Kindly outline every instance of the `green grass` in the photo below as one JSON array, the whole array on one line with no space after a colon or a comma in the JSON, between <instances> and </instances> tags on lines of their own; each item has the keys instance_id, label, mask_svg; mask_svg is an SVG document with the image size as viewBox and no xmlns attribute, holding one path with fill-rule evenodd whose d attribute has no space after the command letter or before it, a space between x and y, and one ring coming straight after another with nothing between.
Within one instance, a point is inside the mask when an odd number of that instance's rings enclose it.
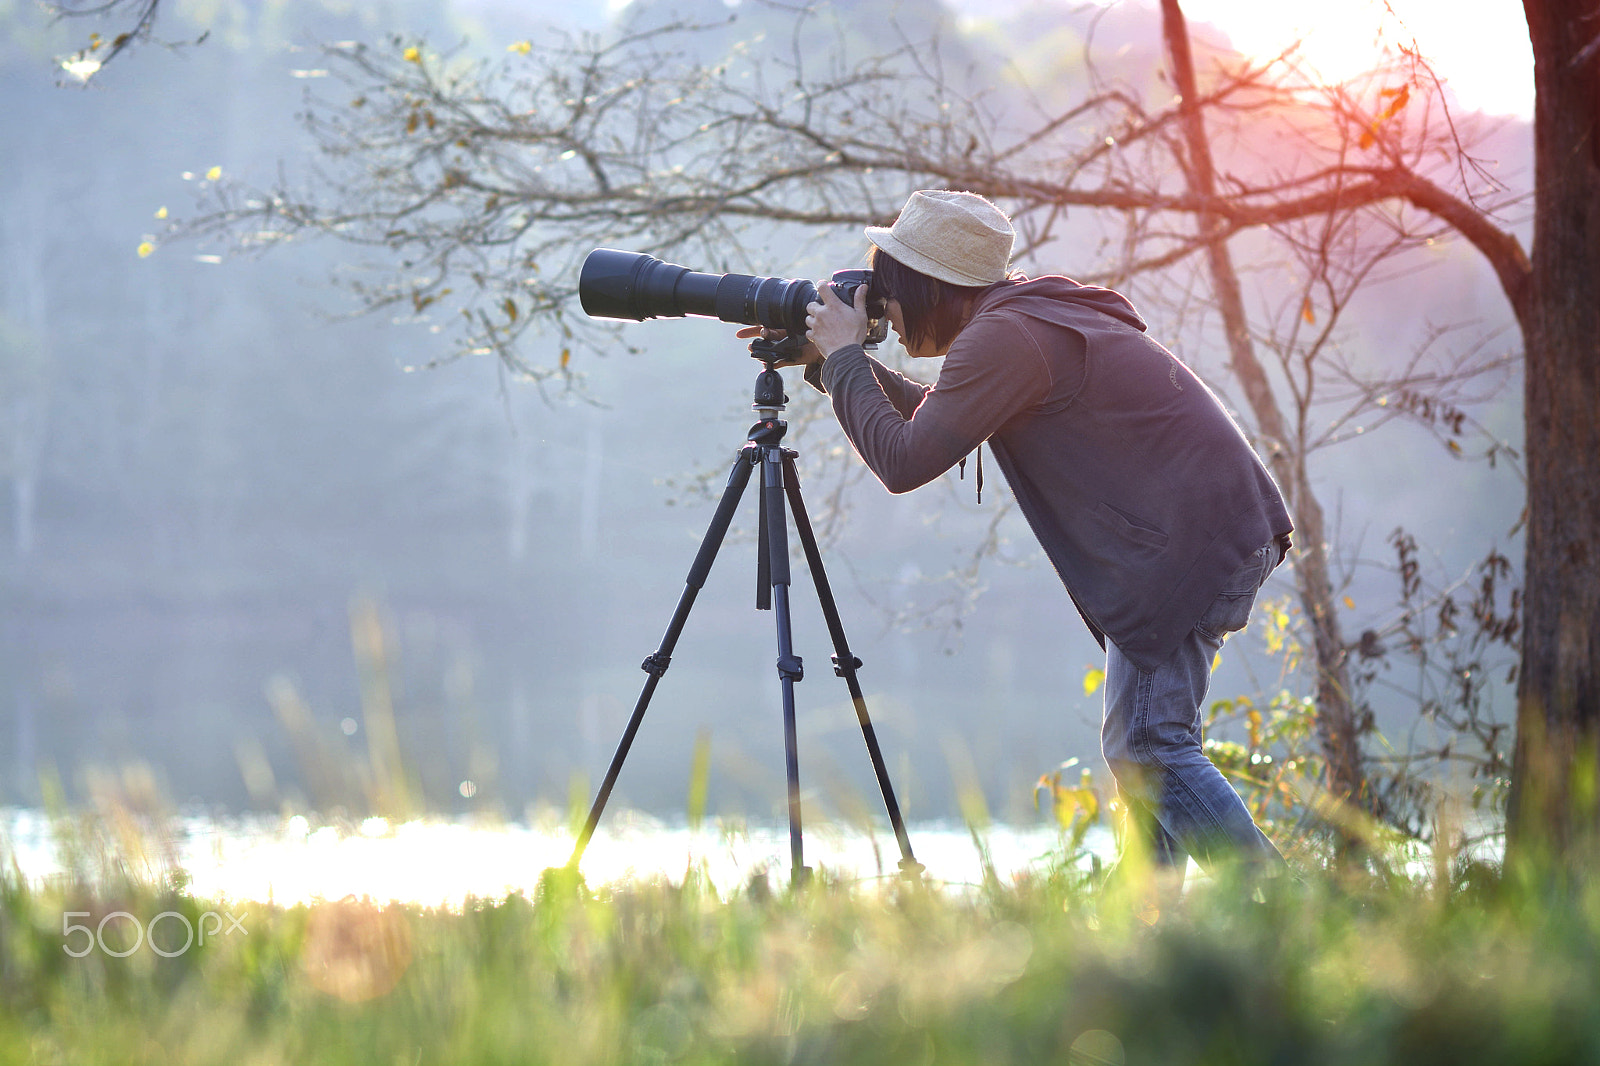
<instances>
[{"instance_id":1,"label":"green grass","mask_svg":"<svg viewBox=\"0 0 1600 1066\"><path fill-rule=\"evenodd\" d=\"M1180 903L1156 917L1140 892L1103 887L1075 869L957 894L897 884L841 885L823 873L803 892L771 892L763 880L724 899L696 876L598 891L550 874L535 897L476 903L457 913L345 903L283 909L219 904L243 917L249 935L217 936L170 960L144 948L120 960L95 950L80 960L63 951L62 913L126 911L145 921L168 909L197 921L208 905L173 892L132 885L113 891L28 890L11 877L0 894L0 1061L26 1063L385 1063L1146 1063L1355 1063L1597 1063L1600 1051L1600 893L1551 891L1528 879L1502 882L1491 868L1461 865L1444 885L1367 875L1284 880L1255 893L1227 881L1193 884ZM162 935L169 951L182 932L170 918Z\"/></svg>"}]
</instances>

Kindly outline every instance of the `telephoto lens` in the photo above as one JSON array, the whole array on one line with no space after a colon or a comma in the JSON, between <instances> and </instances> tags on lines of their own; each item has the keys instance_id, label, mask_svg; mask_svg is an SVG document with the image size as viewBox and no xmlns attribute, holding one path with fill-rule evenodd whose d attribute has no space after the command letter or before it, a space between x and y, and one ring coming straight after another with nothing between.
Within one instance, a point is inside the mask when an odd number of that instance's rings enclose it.
<instances>
[{"instance_id":1,"label":"telephoto lens","mask_svg":"<svg viewBox=\"0 0 1600 1066\"><path fill-rule=\"evenodd\" d=\"M817 299L816 288L810 281L734 274L702 273L664 262L648 254L598 248L587 256L580 273L578 290L582 309L591 317L644 321L648 319L691 316L715 318L725 322L764 326L803 335L806 328L806 306Z\"/></svg>"}]
</instances>

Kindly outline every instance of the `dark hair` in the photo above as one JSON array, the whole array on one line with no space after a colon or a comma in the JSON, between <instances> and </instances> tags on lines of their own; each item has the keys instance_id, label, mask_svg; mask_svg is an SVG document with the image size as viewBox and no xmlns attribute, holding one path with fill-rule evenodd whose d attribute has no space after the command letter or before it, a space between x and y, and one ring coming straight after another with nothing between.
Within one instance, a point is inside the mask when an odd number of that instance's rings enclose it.
<instances>
[{"instance_id":1,"label":"dark hair","mask_svg":"<svg viewBox=\"0 0 1600 1066\"><path fill-rule=\"evenodd\" d=\"M872 271L868 297L899 301L908 336L902 339L909 346L914 346L924 340L931 340L935 348L943 348L953 340L963 326L971 300L990 286L959 286L931 277L903 264L874 245L869 251L868 261Z\"/></svg>"}]
</instances>

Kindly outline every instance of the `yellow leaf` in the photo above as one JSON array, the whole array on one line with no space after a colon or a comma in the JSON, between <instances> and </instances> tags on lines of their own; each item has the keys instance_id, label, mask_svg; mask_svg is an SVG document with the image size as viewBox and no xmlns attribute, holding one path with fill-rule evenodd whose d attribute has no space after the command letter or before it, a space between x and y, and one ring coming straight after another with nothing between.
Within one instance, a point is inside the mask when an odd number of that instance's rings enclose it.
<instances>
[{"instance_id":1,"label":"yellow leaf","mask_svg":"<svg viewBox=\"0 0 1600 1066\"><path fill-rule=\"evenodd\" d=\"M219 166L212 166L206 173L206 179L212 181L220 179L223 169Z\"/></svg>"},{"instance_id":2,"label":"yellow leaf","mask_svg":"<svg viewBox=\"0 0 1600 1066\"><path fill-rule=\"evenodd\" d=\"M561 353L560 358L560 367L564 370L567 368L571 358L571 352L569 348L564 348Z\"/></svg>"},{"instance_id":3,"label":"yellow leaf","mask_svg":"<svg viewBox=\"0 0 1600 1066\"><path fill-rule=\"evenodd\" d=\"M405 49L403 53L403 60L414 63L421 65L421 54L419 49L415 46L410 46Z\"/></svg>"},{"instance_id":4,"label":"yellow leaf","mask_svg":"<svg viewBox=\"0 0 1600 1066\"><path fill-rule=\"evenodd\" d=\"M1351 610L1355 609L1355 603L1352 597L1347 595L1343 597L1343 602L1346 608Z\"/></svg>"},{"instance_id":5,"label":"yellow leaf","mask_svg":"<svg viewBox=\"0 0 1600 1066\"><path fill-rule=\"evenodd\" d=\"M1251 709L1246 716L1250 748L1255 749L1261 746L1260 732L1262 724L1262 716L1259 710Z\"/></svg>"},{"instance_id":6,"label":"yellow leaf","mask_svg":"<svg viewBox=\"0 0 1600 1066\"><path fill-rule=\"evenodd\" d=\"M1085 696L1093 695L1102 685L1105 679L1105 673L1103 669L1097 668L1091 668L1086 671L1083 680L1083 688Z\"/></svg>"},{"instance_id":7,"label":"yellow leaf","mask_svg":"<svg viewBox=\"0 0 1600 1066\"><path fill-rule=\"evenodd\" d=\"M1040 776L1034 787L1034 801L1036 810L1041 808L1039 794L1042 791L1052 789L1052 778L1047 774Z\"/></svg>"},{"instance_id":8,"label":"yellow leaf","mask_svg":"<svg viewBox=\"0 0 1600 1066\"><path fill-rule=\"evenodd\" d=\"M1075 797L1072 791L1057 784L1052 785L1053 810L1059 825L1064 829L1070 829L1075 813Z\"/></svg>"},{"instance_id":9,"label":"yellow leaf","mask_svg":"<svg viewBox=\"0 0 1600 1066\"><path fill-rule=\"evenodd\" d=\"M1461 454L1463 450L1459 443L1453 440L1446 441L1446 444L1450 451L1455 454Z\"/></svg>"},{"instance_id":10,"label":"yellow leaf","mask_svg":"<svg viewBox=\"0 0 1600 1066\"><path fill-rule=\"evenodd\" d=\"M158 219L164 219L168 217L168 209L164 206L163 206L157 210L154 217Z\"/></svg>"},{"instance_id":11,"label":"yellow leaf","mask_svg":"<svg viewBox=\"0 0 1600 1066\"><path fill-rule=\"evenodd\" d=\"M1078 808L1082 810L1087 820L1093 822L1098 820L1099 812L1099 799L1095 792L1090 787L1082 787L1074 791Z\"/></svg>"},{"instance_id":12,"label":"yellow leaf","mask_svg":"<svg viewBox=\"0 0 1600 1066\"><path fill-rule=\"evenodd\" d=\"M1316 319L1312 302L1309 296L1304 298L1301 311L1301 315L1304 321L1308 324L1314 324Z\"/></svg>"},{"instance_id":13,"label":"yellow leaf","mask_svg":"<svg viewBox=\"0 0 1600 1066\"><path fill-rule=\"evenodd\" d=\"M1409 85L1403 85L1396 89L1387 89L1382 91L1381 95L1393 97L1390 104L1379 116L1378 121L1384 121L1391 118L1409 103Z\"/></svg>"},{"instance_id":14,"label":"yellow leaf","mask_svg":"<svg viewBox=\"0 0 1600 1066\"><path fill-rule=\"evenodd\" d=\"M145 258L152 254L155 249L155 245L149 241L143 241L137 247L137 253L140 258Z\"/></svg>"},{"instance_id":15,"label":"yellow leaf","mask_svg":"<svg viewBox=\"0 0 1600 1066\"><path fill-rule=\"evenodd\" d=\"M522 55L528 55L531 51L531 42L527 40L523 40L510 45L507 50L511 52L515 52Z\"/></svg>"},{"instance_id":16,"label":"yellow leaf","mask_svg":"<svg viewBox=\"0 0 1600 1066\"><path fill-rule=\"evenodd\" d=\"M1375 143L1375 138L1371 130L1369 129L1363 131L1359 141L1360 148L1365 149L1370 149Z\"/></svg>"},{"instance_id":17,"label":"yellow leaf","mask_svg":"<svg viewBox=\"0 0 1600 1066\"><path fill-rule=\"evenodd\" d=\"M518 319L518 308L515 302L511 298L507 297L503 302L502 306L511 321L514 322Z\"/></svg>"},{"instance_id":18,"label":"yellow leaf","mask_svg":"<svg viewBox=\"0 0 1600 1066\"><path fill-rule=\"evenodd\" d=\"M419 117L416 111L412 111L409 116L405 129L407 134L414 133L418 127L419 123Z\"/></svg>"}]
</instances>

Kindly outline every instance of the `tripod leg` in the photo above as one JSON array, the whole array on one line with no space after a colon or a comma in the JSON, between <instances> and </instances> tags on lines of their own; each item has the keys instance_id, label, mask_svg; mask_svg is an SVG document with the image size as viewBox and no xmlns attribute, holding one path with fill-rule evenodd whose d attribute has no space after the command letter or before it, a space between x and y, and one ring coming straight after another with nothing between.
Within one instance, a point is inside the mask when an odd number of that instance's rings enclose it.
<instances>
[{"instance_id":1,"label":"tripod leg","mask_svg":"<svg viewBox=\"0 0 1600 1066\"><path fill-rule=\"evenodd\" d=\"M768 514L768 496L764 488L757 493L758 509L757 534L758 534L755 609L759 611L772 610L772 581L770 543L770 530Z\"/></svg>"},{"instance_id":2,"label":"tripod leg","mask_svg":"<svg viewBox=\"0 0 1600 1066\"><path fill-rule=\"evenodd\" d=\"M577 866L596 827L657 685L669 666L671 654L685 624L698 592L703 586L751 475L752 460L759 454L748 445L735 461L724 492L687 577L686 584L658 650L644 661L642 668L650 675L644 686L569 860L569 868Z\"/></svg>"},{"instance_id":3,"label":"tripod leg","mask_svg":"<svg viewBox=\"0 0 1600 1066\"><path fill-rule=\"evenodd\" d=\"M793 685L803 677L803 661L793 653L789 593L791 578L788 555L785 510L785 465L781 446L770 444L761 447L763 475L763 514L766 524L765 557L772 588L779 658L777 664L782 690L792 871L792 883L797 887L806 881L810 872L804 865L798 768L796 716Z\"/></svg>"},{"instance_id":4,"label":"tripod leg","mask_svg":"<svg viewBox=\"0 0 1600 1066\"><path fill-rule=\"evenodd\" d=\"M793 453L785 453L783 460L788 501L835 650L835 672L845 679L858 719L869 755L901 853L900 869L906 877L919 877L924 868L915 859L856 673L862 663L849 650L839 613L801 494Z\"/></svg>"}]
</instances>

